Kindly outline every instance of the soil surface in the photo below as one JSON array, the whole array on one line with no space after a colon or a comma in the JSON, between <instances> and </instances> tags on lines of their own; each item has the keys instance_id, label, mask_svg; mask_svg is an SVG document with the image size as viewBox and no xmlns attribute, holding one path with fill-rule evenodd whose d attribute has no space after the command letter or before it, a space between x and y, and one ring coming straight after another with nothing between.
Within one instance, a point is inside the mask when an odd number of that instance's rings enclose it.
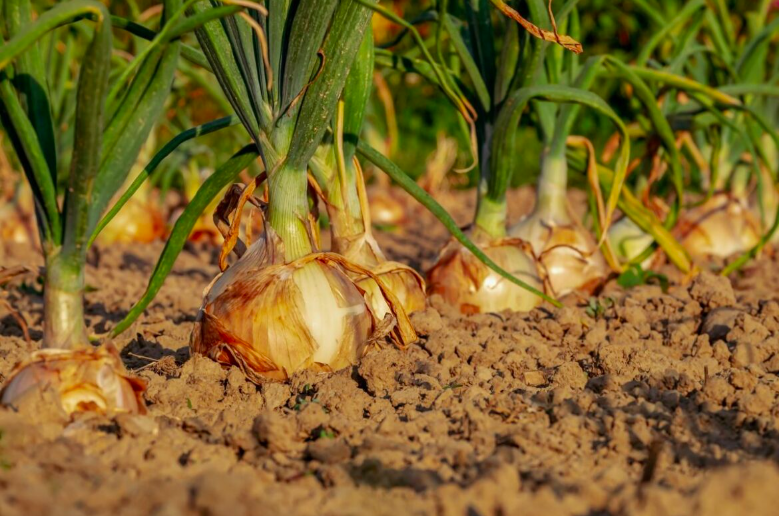
<instances>
[{"instance_id":1,"label":"soil surface","mask_svg":"<svg viewBox=\"0 0 780 516\"><path fill-rule=\"evenodd\" d=\"M404 351L387 347L373 351L358 366L332 374L298 373L287 383L249 384L236 367L226 371L210 360L188 354L189 335L204 288L216 273L216 249L188 247L145 316L115 341L128 368L147 380L148 415L108 417L86 414L67 419L50 407L45 393L26 399L18 407L0 409L0 515L374 515L729 515L778 514L778 264L776 251L762 257L730 280L706 272L689 282L670 273L672 287L642 286L626 291L610 282L589 307L587 297L570 296L561 310L546 306L530 312L461 316L434 296L427 310L411 317L422 339ZM140 296L163 244L100 248L88 270L87 319L91 333L101 335L111 328ZM25 356L40 345L42 300L33 277L0 290L0 295L29 323L32 342L27 344L17 322L0 302L0 381ZM415 212L405 231L376 233L389 257L425 269L448 236L432 218ZM0 265L37 263L30 250L7 246L0 251ZM471 209L471 196L448 195L445 204L465 224ZM527 190L512 193L512 217L532 208Z\"/></svg>"}]
</instances>

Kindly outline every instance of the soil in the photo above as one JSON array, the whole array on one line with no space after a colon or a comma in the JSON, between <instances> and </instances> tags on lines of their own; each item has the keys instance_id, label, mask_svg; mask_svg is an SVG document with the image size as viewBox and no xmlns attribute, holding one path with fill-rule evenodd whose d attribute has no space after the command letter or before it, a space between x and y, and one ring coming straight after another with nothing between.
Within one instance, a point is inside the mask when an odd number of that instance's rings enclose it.
<instances>
[{"instance_id":1,"label":"soil","mask_svg":"<svg viewBox=\"0 0 780 516\"><path fill-rule=\"evenodd\" d=\"M651 515L776 514L778 503L778 260L773 250L729 280L706 272L688 282L670 273L672 285L666 293L654 284L623 290L612 280L589 307L587 297L570 296L560 310L546 305L529 313L460 315L433 296L427 310L411 317L422 339L404 351L386 347L369 353L359 366L333 373L298 372L288 383L249 384L236 367L226 371L210 360L188 354L188 338L203 290L217 271L215 249L191 246L185 250L156 300L139 321L115 341L128 368L147 380L148 415L108 417L85 413L68 420L51 408L44 393L15 407L0 409L0 515L231 515L254 514L317 515ZM95 254L88 272L87 319L92 334L105 334L139 297L162 245L114 245ZM33 343L27 343L17 322L0 303L0 380L40 342L42 300L31 277L23 287L18 280L0 293L28 322ZM390 257L426 269L448 236L428 215L416 214L404 231L376 235ZM27 249L6 245L0 253L0 263L35 265L37 258ZM466 224L471 196L449 195L445 204ZM513 192L513 217L530 208L527 191Z\"/></svg>"}]
</instances>

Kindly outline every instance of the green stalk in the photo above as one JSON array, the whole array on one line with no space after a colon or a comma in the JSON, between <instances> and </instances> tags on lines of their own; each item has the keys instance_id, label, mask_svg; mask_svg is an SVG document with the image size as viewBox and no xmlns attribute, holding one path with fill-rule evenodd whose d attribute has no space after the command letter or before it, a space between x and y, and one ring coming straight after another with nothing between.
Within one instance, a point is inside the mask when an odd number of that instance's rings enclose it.
<instances>
[{"instance_id":1,"label":"green stalk","mask_svg":"<svg viewBox=\"0 0 780 516\"><path fill-rule=\"evenodd\" d=\"M102 142L104 108L110 70L112 36L107 16L102 16L97 26L81 67L77 93L77 105L73 156L63 208L64 229L62 239L62 245L48 249L45 254L46 272L44 287L44 347L71 348L89 344L86 334L83 313L84 274L94 182L98 174Z\"/></svg>"},{"instance_id":2,"label":"green stalk","mask_svg":"<svg viewBox=\"0 0 780 516\"><path fill-rule=\"evenodd\" d=\"M269 201L268 220L271 226L284 244L285 261L289 262L313 252L312 243L307 229L309 210L307 195L307 174L305 168L292 168L285 164L279 170L270 173L269 182Z\"/></svg>"},{"instance_id":3,"label":"green stalk","mask_svg":"<svg viewBox=\"0 0 780 516\"><path fill-rule=\"evenodd\" d=\"M538 180L537 193L537 203L534 211L540 215L542 221L565 220L568 216L566 210L567 177L568 169L565 152L554 152L548 149L542 157L541 172Z\"/></svg>"},{"instance_id":4,"label":"green stalk","mask_svg":"<svg viewBox=\"0 0 780 516\"><path fill-rule=\"evenodd\" d=\"M344 137L344 112L345 102L339 101L336 119L335 143L334 150L337 174L332 178L332 185L329 189L327 196L335 209L329 209L329 217L333 226L334 234L334 240L345 237L351 237L361 234L364 228L357 190L357 176L352 160L346 161Z\"/></svg>"},{"instance_id":5,"label":"green stalk","mask_svg":"<svg viewBox=\"0 0 780 516\"><path fill-rule=\"evenodd\" d=\"M479 197L478 205L474 221L476 228L484 232L492 239L498 239L506 237L507 207L506 199L496 200L492 200L486 195Z\"/></svg>"},{"instance_id":6,"label":"green stalk","mask_svg":"<svg viewBox=\"0 0 780 516\"><path fill-rule=\"evenodd\" d=\"M50 348L61 348L66 349L89 344L84 321L83 295L85 283L84 270L85 260L75 254L63 254L60 247L45 254L46 271L44 283L44 333L43 346Z\"/></svg>"}]
</instances>

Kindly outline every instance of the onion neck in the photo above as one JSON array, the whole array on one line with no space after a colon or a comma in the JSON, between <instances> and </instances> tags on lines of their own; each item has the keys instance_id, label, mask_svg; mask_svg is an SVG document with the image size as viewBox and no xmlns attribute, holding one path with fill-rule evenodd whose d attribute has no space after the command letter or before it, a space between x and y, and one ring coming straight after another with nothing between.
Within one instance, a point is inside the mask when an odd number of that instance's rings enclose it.
<instances>
[{"instance_id":1,"label":"onion neck","mask_svg":"<svg viewBox=\"0 0 780 516\"><path fill-rule=\"evenodd\" d=\"M275 171L269 179L269 193L268 222L282 241L284 245L285 262L290 262L313 252L312 244L307 227L309 223L309 209L307 195L307 175L305 169L299 170L283 166L279 170Z\"/></svg>"},{"instance_id":2,"label":"onion neck","mask_svg":"<svg viewBox=\"0 0 780 516\"><path fill-rule=\"evenodd\" d=\"M486 195L481 195L479 199L475 220L475 224L476 228L486 234L492 239L498 239L506 237L506 228L507 204L505 199L498 201L491 199Z\"/></svg>"},{"instance_id":3,"label":"onion neck","mask_svg":"<svg viewBox=\"0 0 780 516\"><path fill-rule=\"evenodd\" d=\"M84 274L85 260L76 255L72 256L66 255L61 252L61 248L56 248L46 253L45 257L46 267L44 287L44 336L43 345L47 348L69 349L80 346L89 344L84 321L84 314L83 297L85 281Z\"/></svg>"},{"instance_id":4,"label":"onion neck","mask_svg":"<svg viewBox=\"0 0 780 516\"><path fill-rule=\"evenodd\" d=\"M328 199L327 209L333 233L332 238L335 252L341 252L338 248L338 240L355 238L364 234L365 226L359 199L356 172L351 161L345 164L345 172L346 184L342 184L342 179L335 170L330 184L325 187L325 194Z\"/></svg>"},{"instance_id":5,"label":"onion neck","mask_svg":"<svg viewBox=\"0 0 780 516\"><path fill-rule=\"evenodd\" d=\"M547 152L542 159L541 173L539 179L537 189L537 199L534 214L543 221L561 223L569 220L566 209L567 177L567 163L565 155L554 154Z\"/></svg>"}]
</instances>

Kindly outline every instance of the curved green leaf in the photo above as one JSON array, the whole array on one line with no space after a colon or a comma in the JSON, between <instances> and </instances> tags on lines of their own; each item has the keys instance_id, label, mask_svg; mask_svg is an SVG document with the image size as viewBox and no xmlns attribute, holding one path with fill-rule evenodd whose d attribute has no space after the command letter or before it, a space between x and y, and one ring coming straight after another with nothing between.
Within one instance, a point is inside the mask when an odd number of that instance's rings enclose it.
<instances>
[{"instance_id":1,"label":"curved green leaf","mask_svg":"<svg viewBox=\"0 0 780 516\"><path fill-rule=\"evenodd\" d=\"M93 232L88 245L92 245L99 234L111 221L150 176L163 160L184 143L190 140L237 124L240 120L234 115L210 122L184 131L173 138L159 151L133 181L128 188L100 221Z\"/></svg>"},{"instance_id":2,"label":"curved green leaf","mask_svg":"<svg viewBox=\"0 0 780 516\"><path fill-rule=\"evenodd\" d=\"M72 0L60 3L40 16L33 24L22 30L14 37L0 48L0 70L4 69L10 62L34 44L48 32L60 26L80 19L86 16L94 16L99 26L108 21L109 15L105 6L96 0Z\"/></svg>"}]
</instances>

